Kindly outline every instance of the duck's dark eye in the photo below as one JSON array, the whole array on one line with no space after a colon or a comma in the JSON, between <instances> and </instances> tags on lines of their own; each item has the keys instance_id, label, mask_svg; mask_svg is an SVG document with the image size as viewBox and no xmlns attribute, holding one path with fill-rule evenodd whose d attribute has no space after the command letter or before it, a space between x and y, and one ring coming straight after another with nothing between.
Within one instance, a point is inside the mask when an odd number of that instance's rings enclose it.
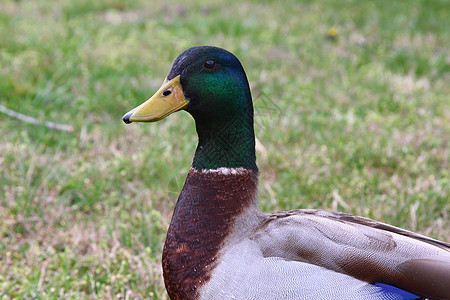
<instances>
[{"instance_id":1,"label":"duck's dark eye","mask_svg":"<svg viewBox=\"0 0 450 300\"><path fill-rule=\"evenodd\" d=\"M214 60L209 59L205 61L204 66L205 68L209 69L213 69L215 67L216 63Z\"/></svg>"},{"instance_id":2,"label":"duck's dark eye","mask_svg":"<svg viewBox=\"0 0 450 300\"><path fill-rule=\"evenodd\" d=\"M164 94L162 95L166 97L169 96L171 94L171 90L167 89L161 94Z\"/></svg>"}]
</instances>

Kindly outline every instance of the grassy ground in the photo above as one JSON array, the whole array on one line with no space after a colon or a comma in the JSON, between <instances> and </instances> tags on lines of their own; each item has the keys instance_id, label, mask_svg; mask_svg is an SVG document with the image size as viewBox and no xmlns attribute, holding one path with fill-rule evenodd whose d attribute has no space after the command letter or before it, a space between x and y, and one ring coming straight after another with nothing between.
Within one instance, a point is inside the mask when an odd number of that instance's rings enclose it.
<instances>
[{"instance_id":1,"label":"grassy ground","mask_svg":"<svg viewBox=\"0 0 450 300\"><path fill-rule=\"evenodd\" d=\"M161 250L173 207L188 170L196 144L194 125L187 113L177 113L161 123L124 125L121 116L153 93L159 86L177 55L189 46L205 44L221 46L233 52L241 59L252 85L256 114L256 134L262 146L258 147L258 161L261 171L260 200L263 211L302 208L318 208L358 214L449 241L450 237L449 200L450 80L450 21L448 1L332 1L249 1L197 0L188 5L164 1L136 1L102 0L20 1L0 0L0 104L41 120L70 124L74 132L58 131L20 121L0 113L0 299L35 298L41 299L72 298L167 298L162 282L160 262ZM333 26L338 30L335 38L326 37Z\"/></svg>"}]
</instances>

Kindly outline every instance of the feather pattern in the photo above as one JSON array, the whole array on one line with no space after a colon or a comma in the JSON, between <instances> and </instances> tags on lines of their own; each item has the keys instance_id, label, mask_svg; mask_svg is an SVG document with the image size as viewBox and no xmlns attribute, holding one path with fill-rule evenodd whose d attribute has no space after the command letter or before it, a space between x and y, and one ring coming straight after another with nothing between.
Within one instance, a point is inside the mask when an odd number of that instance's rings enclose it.
<instances>
[{"instance_id":1,"label":"feather pattern","mask_svg":"<svg viewBox=\"0 0 450 300\"><path fill-rule=\"evenodd\" d=\"M264 214L257 207L257 171L242 169L198 170L191 168L176 206L163 253L163 264L166 286L171 299L259 299L268 297L272 299L419 299L417 295L439 299L450 299L448 284L450 276L450 245L409 231L365 218L342 213L306 209Z\"/></svg>"},{"instance_id":2,"label":"feather pattern","mask_svg":"<svg viewBox=\"0 0 450 300\"><path fill-rule=\"evenodd\" d=\"M434 298L450 298L450 245L395 227L368 219L345 214L314 210L297 210L268 215L264 222L250 237L260 248L264 257L281 257L288 260L306 262L321 266L333 271L349 275L364 282L374 283L378 282L393 285L418 294Z\"/></svg>"},{"instance_id":3,"label":"feather pattern","mask_svg":"<svg viewBox=\"0 0 450 300\"><path fill-rule=\"evenodd\" d=\"M212 275L212 279L202 290L203 299L211 299L218 294L225 299L260 299L269 296L272 299L418 299L414 294L437 299L450 299L450 245L411 232L367 219L346 214L315 210L295 210L265 215L262 221L250 235L237 242L235 237L221 252L220 263ZM386 289L386 285L391 285L399 288ZM374 285L374 283L384 283L384 285Z\"/></svg>"},{"instance_id":4,"label":"feather pattern","mask_svg":"<svg viewBox=\"0 0 450 300\"><path fill-rule=\"evenodd\" d=\"M310 263L288 260L278 257L264 257L257 244L250 240L244 240L225 251L220 263L215 269L208 284L203 287L200 294L202 299L368 299L419 299L415 295L407 293L402 294L394 290L390 291L378 286L361 281L350 276L327 269Z\"/></svg>"},{"instance_id":5,"label":"feather pattern","mask_svg":"<svg viewBox=\"0 0 450 300\"><path fill-rule=\"evenodd\" d=\"M219 170L207 172L192 168L189 172L183 189L178 199L163 251L163 269L166 288L171 299L191 299L198 296L198 289L210 280L211 274L218 263L219 252L222 248L226 238L237 235L248 236L252 227L245 230L241 227L232 234L233 224L237 224L242 221L247 225L259 224L259 214L254 214L248 209L256 200L256 192L258 180L256 171L235 169L229 171Z\"/></svg>"}]
</instances>

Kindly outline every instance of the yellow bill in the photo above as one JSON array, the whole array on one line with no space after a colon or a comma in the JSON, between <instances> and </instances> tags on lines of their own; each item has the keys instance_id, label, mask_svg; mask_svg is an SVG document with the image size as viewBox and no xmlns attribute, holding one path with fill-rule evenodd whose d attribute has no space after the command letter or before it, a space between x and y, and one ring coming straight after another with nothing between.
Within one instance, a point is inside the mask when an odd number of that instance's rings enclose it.
<instances>
[{"instance_id":1,"label":"yellow bill","mask_svg":"<svg viewBox=\"0 0 450 300\"><path fill-rule=\"evenodd\" d=\"M123 120L125 123L138 122L155 122L160 120L175 112L184 108L190 103L185 99L180 82L180 77L179 75L169 81L166 78L160 88L152 97L142 104L127 113L123 116Z\"/></svg>"}]
</instances>

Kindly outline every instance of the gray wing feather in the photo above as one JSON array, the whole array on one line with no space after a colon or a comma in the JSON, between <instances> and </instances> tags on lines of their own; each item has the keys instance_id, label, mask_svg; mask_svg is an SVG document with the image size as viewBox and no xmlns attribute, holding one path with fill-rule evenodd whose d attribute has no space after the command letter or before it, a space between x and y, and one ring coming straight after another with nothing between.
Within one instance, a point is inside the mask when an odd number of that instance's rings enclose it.
<instances>
[{"instance_id":1,"label":"gray wing feather","mask_svg":"<svg viewBox=\"0 0 450 300\"><path fill-rule=\"evenodd\" d=\"M379 282L393 285L417 294L433 298L450 299L450 246L446 243L431 239L405 230L364 218L344 214L313 210L295 210L267 215L266 219L250 236L251 240L257 243L264 257L278 257L287 260L308 263L351 276L365 282L372 283Z\"/></svg>"}]
</instances>

